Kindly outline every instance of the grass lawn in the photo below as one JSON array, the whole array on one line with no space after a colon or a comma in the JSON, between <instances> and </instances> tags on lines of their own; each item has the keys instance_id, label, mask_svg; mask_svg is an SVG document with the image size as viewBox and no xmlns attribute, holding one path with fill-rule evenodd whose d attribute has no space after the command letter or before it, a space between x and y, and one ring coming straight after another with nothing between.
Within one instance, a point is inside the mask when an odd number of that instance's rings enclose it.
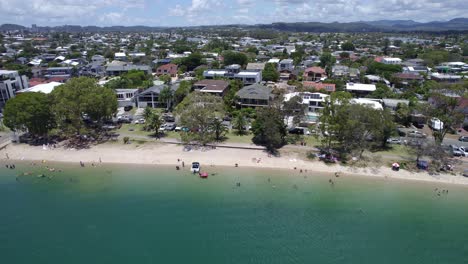
<instances>
[{"instance_id":1,"label":"grass lawn","mask_svg":"<svg viewBox=\"0 0 468 264\"><path fill-rule=\"evenodd\" d=\"M226 134L227 139L223 142L226 143L238 143L251 144L252 142L253 135L251 133L243 135L243 136L238 135L236 132L230 131Z\"/></svg>"},{"instance_id":2,"label":"grass lawn","mask_svg":"<svg viewBox=\"0 0 468 264\"><path fill-rule=\"evenodd\" d=\"M116 130L116 133L119 133L131 135L148 136L152 134L153 132L144 131L143 128L144 125L140 124L122 124L122 126L120 129ZM132 130L134 131L129 131Z\"/></svg>"},{"instance_id":3,"label":"grass lawn","mask_svg":"<svg viewBox=\"0 0 468 264\"><path fill-rule=\"evenodd\" d=\"M377 151L379 152L373 152L373 154L384 155L392 155L399 156L407 158L411 158L413 155L410 153L409 148L409 147L403 145L391 144L387 150Z\"/></svg>"}]
</instances>

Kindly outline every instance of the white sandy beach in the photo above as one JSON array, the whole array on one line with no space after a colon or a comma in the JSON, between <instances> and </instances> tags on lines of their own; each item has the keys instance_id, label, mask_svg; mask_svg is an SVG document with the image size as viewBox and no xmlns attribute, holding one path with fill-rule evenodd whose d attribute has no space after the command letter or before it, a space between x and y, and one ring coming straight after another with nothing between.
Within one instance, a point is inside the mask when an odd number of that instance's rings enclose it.
<instances>
[{"instance_id":1,"label":"white sandy beach","mask_svg":"<svg viewBox=\"0 0 468 264\"><path fill-rule=\"evenodd\" d=\"M198 161L204 166L221 166L234 167L237 162L239 167L269 168L305 170L324 173L332 173L339 172L343 176L352 175L410 180L468 185L468 178L458 175L441 174L436 176L432 176L425 172L414 173L403 170L396 172L387 167L359 169L336 165L327 165L321 162L304 160L299 154L284 154L280 157L273 157L261 150L219 148L205 151L200 150L184 151L182 146L170 144L146 144L139 146L135 144L124 145L120 144L104 144L81 150L60 148L45 149L41 146L31 146L23 144L10 145L0 151L0 157L4 160L8 158L14 160L64 162L77 163L81 161L85 163L98 163L100 159L105 164L112 163L170 165L180 165L183 160L187 166L194 161Z\"/></svg>"}]
</instances>

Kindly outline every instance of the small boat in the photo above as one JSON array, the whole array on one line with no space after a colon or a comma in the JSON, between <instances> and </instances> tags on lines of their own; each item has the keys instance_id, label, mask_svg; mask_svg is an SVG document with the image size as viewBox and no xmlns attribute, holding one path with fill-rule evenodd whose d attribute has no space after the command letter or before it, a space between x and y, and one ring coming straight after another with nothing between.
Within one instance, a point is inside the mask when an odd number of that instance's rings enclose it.
<instances>
[{"instance_id":1,"label":"small boat","mask_svg":"<svg viewBox=\"0 0 468 264\"><path fill-rule=\"evenodd\" d=\"M191 172L194 173L199 173L200 171L200 167L201 167L199 162L193 162L191 168Z\"/></svg>"},{"instance_id":2,"label":"small boat","mask_svg":"<svg viewBox=\"0 0 468 264\"><path fill-rule=\"evenodd\" d=\"M208 178L208 173L206 172L200 172L199 174L200 178Z\"/></svg>"}]
</instances>

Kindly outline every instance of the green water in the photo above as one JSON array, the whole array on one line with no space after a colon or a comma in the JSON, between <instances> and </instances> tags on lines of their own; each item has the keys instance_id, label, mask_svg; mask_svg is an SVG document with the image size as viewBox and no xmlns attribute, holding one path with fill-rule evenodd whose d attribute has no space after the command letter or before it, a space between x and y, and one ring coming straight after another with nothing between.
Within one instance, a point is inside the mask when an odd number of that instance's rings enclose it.
<instances>
[{"instance_id":1,"label":"green water","mask_svg":"<svg viewBox=\"0 0 468 264\"><path fill-rule=\"evenodd\" d=\"M50 180L26 175L16 181L15 176L21 171L31 171L36 175L44 171L34 167L17 165L16 170L0 169L0 263L204 263L425 263L468 263L468 188L419 183L339 177L331 187L328 177L289 171L254 171L242 168L233 169L209 168L210 173L219 173L204 181L186 172L152 166L118 166L80 169L75 165L56 165L65 171L46 174L55 176ZM438 196L434 191L436 187L449 189L449 194Z\"/></svg>"}]
</instances>

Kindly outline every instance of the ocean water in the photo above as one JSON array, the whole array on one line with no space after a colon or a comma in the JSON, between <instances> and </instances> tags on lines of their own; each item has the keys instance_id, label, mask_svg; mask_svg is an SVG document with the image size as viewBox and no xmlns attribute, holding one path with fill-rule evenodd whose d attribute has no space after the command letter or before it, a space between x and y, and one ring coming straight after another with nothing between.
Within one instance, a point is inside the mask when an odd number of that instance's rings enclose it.
<instances>
[{"instance_id":1,"label":"ocean water","mask_svg":"<svg viewBox=\"0 0 468 264\"><path fill-rule=\"evenodd\" d=\"M38 166L16 164L16 170L0 168L0 263L114 263L361 263L438 263L468 263L468 187L378 179L339 177L302 173L290 170L278 171L241 168L204 168L212 174L204 181L185 170L177 171L172 167L125 165L79 168L78 164L54 165L63 172L49 172ZM15 177L22 172L31 172L32 175ZM439 189L448 189L449 194L439 193ZM53 178L37 178L42 173Z\"/></svg>"}]
</instances>

